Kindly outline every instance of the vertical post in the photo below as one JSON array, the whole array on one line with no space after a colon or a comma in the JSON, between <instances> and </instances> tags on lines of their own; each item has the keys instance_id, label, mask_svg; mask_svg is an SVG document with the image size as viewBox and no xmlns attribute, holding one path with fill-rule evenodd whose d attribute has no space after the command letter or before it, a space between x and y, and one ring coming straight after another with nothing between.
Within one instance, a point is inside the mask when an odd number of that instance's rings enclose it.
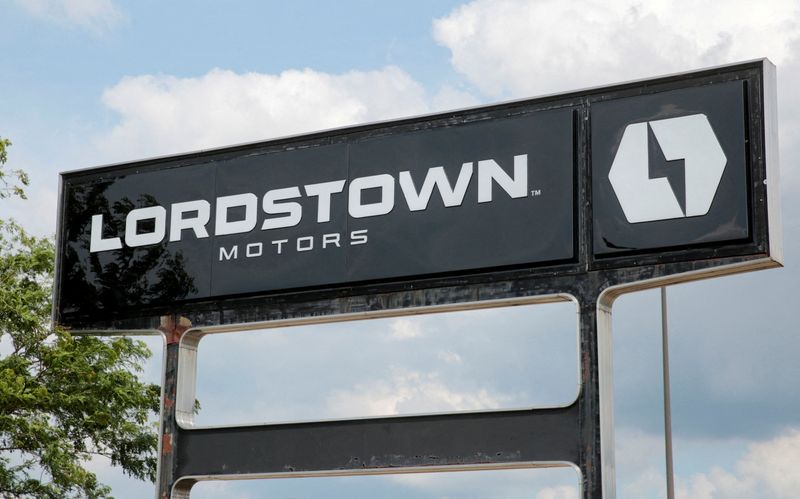
<instances>
[{"instance_id":1,"label":"vertical post","mask_svg":"<svg viewBox=\"0 0 800 499\"><path fill-rule=\"evenodd\" d=\"M600 297L596 299L594 322L595 347L597 351L596 365L597 373L595 382L597 386L596 390L598 399L597 403L599 420L598 429L599 439L597 465L600 469L601 495L585 495L586 499L590 497L601 497L605 499L614 499L616 494L615 447L613 367L612 304L616 296L612 293L601 293Z\"/></svg>"},{"instance_id":2,"label":"vertical post","mask_svg":"<svg viewBox=\"0 0 800 499\"><path fill-rule=\"evenodd\" d=\"M578 402L580 413L579 428L581 445L579 466L582 473L582 491L581 495L583 499L615 499L613 475L613 415L610 411L613 406L610 389L610 350L605 331L610 320L598 304L597 293L591 292L576 294L579 301L579 317L581 373L581 388Z\"/></svg>"},{"instance_id":3,"label":"vertical post","mask_svg":"<svg viewBox=\"0 0 800 499\"><path fill-rule=\"evenodd\" d=\"M191 325L187 319L174 315L161 316L161 323L159 327L165 337L165 361L164 377L162 381L162 393L160 422L158 467L157 476L156 499L170 499L171 490L175 477L176 455L178 429L176 417L176 402L177 380L180 339Z\"/></svg>"},{"instance_id":4,"label":"vertical post","mask_svg":"<svg viewBox=\"0 0 800 499\"><path fill-rule=\"evenodd\" d=\"M661 305L662 352L663 374L664 412L665 438L666 479L667 489L667 499L674 499L674 479L672 437L670 385L669 358L668 335L667 304L666 286L660 287Z\"/></svg>"}]
</instances>

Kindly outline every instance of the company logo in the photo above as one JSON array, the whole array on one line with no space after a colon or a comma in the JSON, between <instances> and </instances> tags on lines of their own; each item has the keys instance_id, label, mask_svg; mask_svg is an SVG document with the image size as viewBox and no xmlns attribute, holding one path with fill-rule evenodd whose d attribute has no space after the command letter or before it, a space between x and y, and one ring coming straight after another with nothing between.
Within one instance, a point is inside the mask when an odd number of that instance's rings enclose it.
<instances>
[{"instance_id":1,"label":"company logo","mask_svg":"<svg viewBox=\"0 0 800 499\"><path fill-rule=\"evenodd\" d=\"M631 124L626 127L617 152L609 172L609 179L628 222L637 223L706 215L710 209L727 163L727 159L705 114L695 114L688 116Z\"/></svg>"},{"instance_id":2,"label":"company logo","mask_svg":"<svg viewBox=\"0 0 800 499\"><path fill-rule=\"evenodd\" d=\"M257 230L268 231L299 226L304 219L309 223L324 224L331 221L332 197L347 195L347 214L353 220L386 215L402 204L395 194L396 183L409 212L425 212L437 192L445 208L461 206L466 199L469 186L477 176L476 202L480 204L493 202L495 191L503 191L512 199L528 197L528 154L514 155L511 175L493 159L463 163L453 184L442 166L428 168L423 178L413 178L410 171L401 171L397 177L387 173L319 183L272 189L259 196L252 192L217 197L213 200L200 199L174 203L168 207L157 205L134 209L127 213L124 233L106 237L106 224L102 213L91 216L90 253L161 244L166 238L170 242L180 241L187 234L193 234L196 239L247 233ZM336 232L313 236L298 236L293 244L287 239L272 239L247 245L243 250L246 257L262 256L265 246L280 255L287 247L293 247L299 252L348 244L352 246L368 243L367 230L353 230L347 236ZM237 244L219 248L219 261L238 259L240 252ZM304 196L316 200L316 210L306 214L298 200ZM531 195L541 195L540 190L534 190Z\"/></svg>"}]
</instances>

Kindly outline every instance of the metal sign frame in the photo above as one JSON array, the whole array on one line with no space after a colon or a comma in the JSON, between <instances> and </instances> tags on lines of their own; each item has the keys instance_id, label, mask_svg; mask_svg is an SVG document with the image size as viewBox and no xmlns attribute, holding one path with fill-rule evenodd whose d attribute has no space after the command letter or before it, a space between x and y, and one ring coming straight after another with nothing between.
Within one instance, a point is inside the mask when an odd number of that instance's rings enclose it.
<instances>
[{"instance_id":1,"label":"metal sign frame","mask_svg":"<svg viewBox=\"0 0 800 499\"><path fill-rule=\"evenodd\" d=\"M582 498L615 497L614 464L611 307L620 294L676 283L780 266L782 259L779 212L775 68L768 60L759 60L695 72L395 122L398 127L420 127L433 118L457 123L460 119L510 113L522 105L575 107L577 252L576 261L543 268L515 268L304 290L173 306L155 313L76 321L67 325L77 334L162 334L165 339L165 350L159 467L158 497L186 497L197 480L269 477L347 475L495 468L574 466L581 471ZM576 400L566 407L507 410L226 427L195 427L192 420L197 349L202 336L225 332L549 301L575 300L579 313L580 389ZM726 82L745 81L749 217L750 237L746 240L600 257L595 255L592 244L593 216L591 173L591 111L593 104L621 98ZM385 127L381 123L346 129L367 132ZM189 160L208 153L184 156ZM146 166L159 160L134 164Z\"/></svg>"}]
</instances>

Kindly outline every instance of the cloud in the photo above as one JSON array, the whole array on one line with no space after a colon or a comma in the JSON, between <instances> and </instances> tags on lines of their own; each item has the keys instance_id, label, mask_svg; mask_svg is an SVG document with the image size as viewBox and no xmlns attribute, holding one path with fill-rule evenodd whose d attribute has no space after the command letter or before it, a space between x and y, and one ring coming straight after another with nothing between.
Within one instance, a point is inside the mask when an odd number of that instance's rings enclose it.
<instances>
[{"instance_id":1,"label":"cloud","mask_svg":"<svg viewBox=\"0 0 800 499\"><path fill-rule=\"evenodd\" d=\"M396 369L391 378L367 382L359 384L352 389L334 391L327 399L328 411L336 417L341 417L407 414L431 412L445 412L467 410L494 409L508 406L516 397L510 394L496 393L491 394L484 387L468 391L455 390L440 380L438 374Z\"/></svg>"},{"instance_id":2,"label":"cloud","mask_svg":"<svg viewBox=\"0 0 800 499\"><path fill-rule=\"evenodd\" d=\"M474 103L474 98L465 93L446 87L431 95L414 79L398 67L388 66L381 69L333 74L307 69L290 69L277 74L241 73L215 68L203 76L182 78L165 75L144 75L125 78L103 93L103 103L122 117L120 123L98 141L98 147L119 159L203 149L367 122L420 114L447 107L457 107Z\"/></svg>"},{"instance_id":3,"label":"cloud","mask_svg":"<svg viewBox=\"0 0 800 499\"><path fill-rule=\"evenodd\" d=\"M677 474L676 479L676 497L683 499L742 499L756 497L768 499L780 499L796 497L796 492L800 486L800 476L796 472L800 459L800 429L789 427L775 437L745 444L737 439L712 440L705 438L679 438L674 442L676 471L692 470L696 473ZM662 494L665 488L663 435L656 435L629 428L623 428L617 434L617 486L621 497L655 497Z\"/></svg>"},{"instance_id":4,"label":"cloud","mask_svg":"<svg viewBox=\"0 0 800 499\"><path fill-rule=\"evenodd\" d=\"M390 334L390 338L396 340L404 340L422 337L424 333L422 326L421 321L417 320L402 318L397 319L393 320L390 326L391 331Z\"/></svg>"},{"instance_id":5,"label":"cloud","mask_svg":"<svg viewBox=\"0 0 800 499\"><path fill-rule=\"evenodd\" d=\"M536 495L536 499L578 499L578 491L577 487L572 487L565 485L558 487L549 487L540 491Z\"/></svg>"},{"instance_id":6,"label":"cloud","mask_svg":"<svg viewBox=\"0 0 800 499\"><path fill-rule=\"evenodd\" d=\"M195 499L218 498L222 497L230 499L251 499L258 496L251 494L246 487L250 481L238 482L240 481L200 481L191 489L191 497Z\"/></svg>"},{"instance_id":7,"label":"cloud","mask_svg":"<svg viewBox=\"0 0 800 499\"><path fill-rule=\"evenodd\" d=\"M777 497L794 497L800 488L800 475L796 472L800 464L800 429L791 429L786 434L766 442L754 444L750 451L740 463L738 467L742 474L766 485Z\"/></svg>"},{"instance_id":8,"label":"cloud","mask_svg":"<svg viewBox=\"0 0 800 499\"><path fill-rule=\"evenodd\" d=\"M678 484L676 496L683 499L742 499L754 497L766 497L778 499L794 498L800 488L800 475L796 472L800 464L800 429L790 429L780 436L766 441L752 444L747 452L735 465L735 474L715 466L709 473L694 474L688 481Z\"/></svg>"},{"instance_id":9,"label":"cloud","mask_svg":"<svg viewBox=\"0 0 800 499\"><path fill-rule=\"evenodd\" d=\"M797 3L791 0L756 2L744 0L696 3L690 0L641 2L633 0L609 1L585 0L578 2L506 0L477 0L454 9L449 15L434 21L434 36L439 43L449 49L453 66L487 94L496 97L534 95L695 68L703 66L766 56L780 64L790 56L789 43L800 34Z\"/></svg>"},{"instance_id":10,"label":"cloud","mask_svg":"<svg viewBox=\"0 0 800 499\"><path fill-rule=\"evenodd\" d=\"M461 355L456 352L449 350L442 350L437 353L437 358L448 364L455 364L459 365L463 364L463 359Z\"/></svg>"},{"instance_id":11,"label":"cloud","mask_svg":"<svg viewBox=\"0 0 800 499\"><path fill-rule=\"evenodd\" d=\"M541 490L536 496L536 499L578 499L578 491L577 487L563 486L552 487Z\"/></svg>"},{"instance_id":12,"label":"cloud","mask_svg":"<svg viewBox=\"0 0 800 499\"><path fill-rule=\"evenodd\" d=\"M397 487L403 487L399 492L405 492L403 496L398 494L397 497L426 497L472 499L503 499L521 497L532 497L536 499L578 499L579 472L571 467L552 467L503 470L486 470L462 472L406 474L388 475L387 479Z\"/></svg>"},{"instance_id":13,"label":"cloud","mask_svg":"<svg viewBox=\"0 0 800 499\"><path fill-rule=\"evenodd\" d=\"M102 34L111 30L124 19L124 15L112 0L17 0L17 3L33 16L47 21L69 26L73 26L87 30L95 34Z\"/></svg>"}]
</instances>

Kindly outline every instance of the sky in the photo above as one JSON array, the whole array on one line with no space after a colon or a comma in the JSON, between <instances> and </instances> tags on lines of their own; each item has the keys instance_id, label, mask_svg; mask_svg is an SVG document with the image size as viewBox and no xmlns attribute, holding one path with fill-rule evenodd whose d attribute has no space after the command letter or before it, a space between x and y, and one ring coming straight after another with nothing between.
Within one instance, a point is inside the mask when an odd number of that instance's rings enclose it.
<instances>
[{"instance_id":1,"label":"sky","mask_svg":"<svg viewBox=\"0 0 800 499\"><path fill-rule=\"evenodd\" d=\"M370 2L236 1L0 0L2 63L0 74L0 136L12 139L7 167L27 169L32 179L28 201L2 201L0 218L13 217L38 235L54 234L59 172L355 124L552 93L764 57L777 64L785 268L669 287L669 309L674 443L677 498L792 498L800 488L800 341L794 313L800 279L800 94L800 4L796 1L532 1L510 0ZM577 391L577 357L574 304L566 303L445 315L210 336L200 344L198 377L199 424L223 424L567 404ZM659 299L657 290L622 296L614 306L614 369L618 497L665 497ZM277 498L340 497L443 498L447 497L565 499L578 497L576 471L563 469L200 483L191 497ZM120 498L151 497L153 485L128 479L101 460L90 465ZM142 376L154 382L160 377L160 343L149 338L155 354Z\"/></svg>"}]
</instances>

